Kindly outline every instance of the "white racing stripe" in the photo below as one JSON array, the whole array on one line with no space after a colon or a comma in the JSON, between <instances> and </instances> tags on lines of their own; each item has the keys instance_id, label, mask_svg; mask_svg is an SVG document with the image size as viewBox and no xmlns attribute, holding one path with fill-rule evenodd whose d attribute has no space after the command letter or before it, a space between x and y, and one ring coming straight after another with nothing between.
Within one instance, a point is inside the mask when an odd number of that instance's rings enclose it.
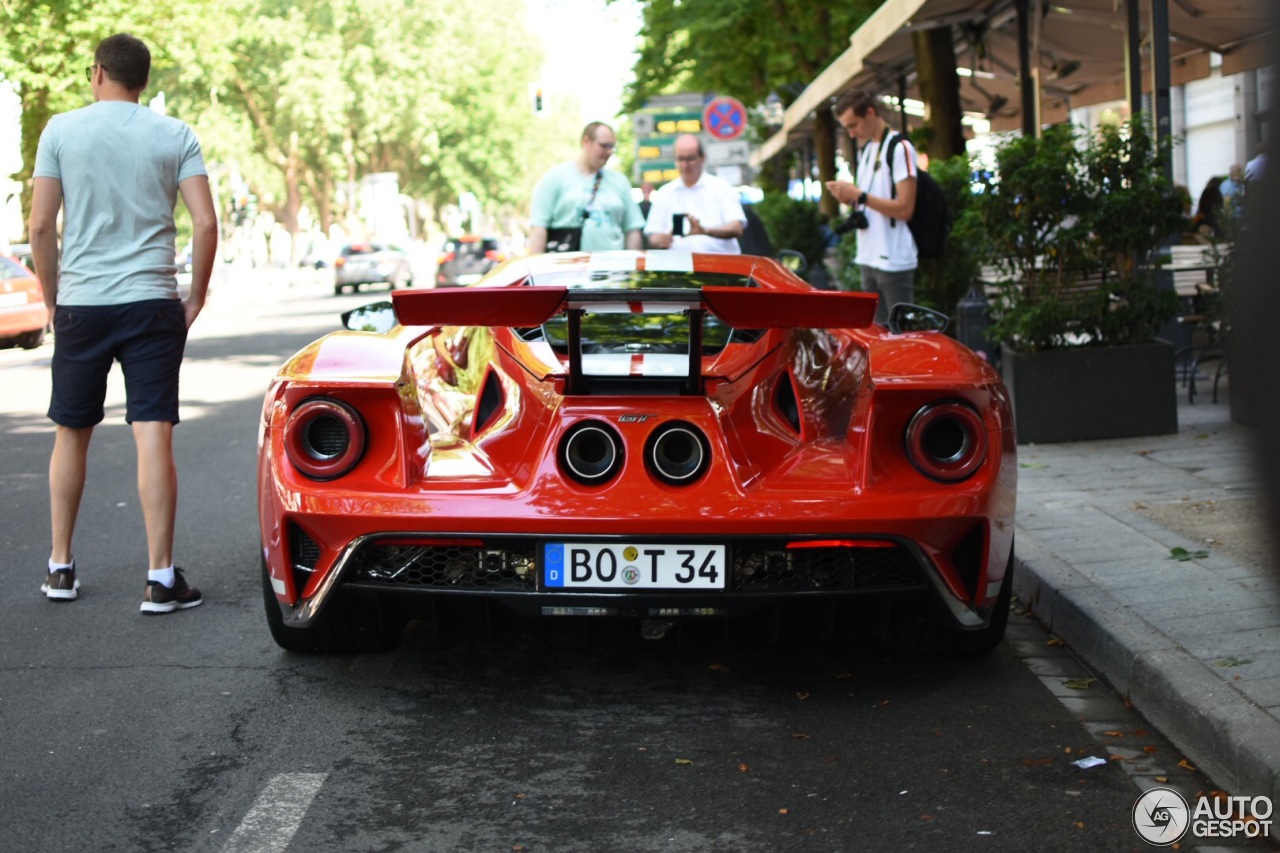
<instances>
[{"instance_id":1,"label":"white racing stripe","mask_svg":"<svg viewBox=\"0 0 1280 853\"><path fill-rule=\"evenodd\" d=\"M327 777L328 773L286 773L273 777L229 839L222 853L280 853L287 848L300 825L307 810Z\"/></svg>"}]
</instances>

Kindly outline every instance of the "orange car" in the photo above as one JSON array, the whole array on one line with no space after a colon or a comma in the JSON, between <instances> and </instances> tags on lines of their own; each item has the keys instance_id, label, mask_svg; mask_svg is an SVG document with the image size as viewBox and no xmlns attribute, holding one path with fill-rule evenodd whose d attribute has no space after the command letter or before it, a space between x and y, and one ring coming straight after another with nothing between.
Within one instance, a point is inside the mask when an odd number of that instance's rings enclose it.
<instances>
[{"instance_id":1,"label":"orange car","mask_svg":"<svg viewBox=\"0 0 1280 853\"><path fill-rule=\"evenodd\" d=\"M8 255L0 255L0 347L17 345L25 349L33 349L42 343L49 316L43 297L40 284L35 275L15 258Z\"/></svg>"}]
</instances>

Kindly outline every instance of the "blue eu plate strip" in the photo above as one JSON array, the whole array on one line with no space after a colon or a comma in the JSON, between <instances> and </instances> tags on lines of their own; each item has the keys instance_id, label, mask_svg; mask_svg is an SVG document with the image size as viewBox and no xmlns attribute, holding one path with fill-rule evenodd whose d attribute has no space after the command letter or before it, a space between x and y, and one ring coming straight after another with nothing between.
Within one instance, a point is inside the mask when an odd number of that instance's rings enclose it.
<instances>
[{"instance_id":1,"label":"blue eu plate strip","mask_svg":"<svg viewBox=\"0 0 1280 853\"><path fill-rule=\"evenodd\" d=\"M544 550L544 584L548 587L564 587L564 562L565 548L563 544L547 544Z\"/></svg>"}]
</instances>

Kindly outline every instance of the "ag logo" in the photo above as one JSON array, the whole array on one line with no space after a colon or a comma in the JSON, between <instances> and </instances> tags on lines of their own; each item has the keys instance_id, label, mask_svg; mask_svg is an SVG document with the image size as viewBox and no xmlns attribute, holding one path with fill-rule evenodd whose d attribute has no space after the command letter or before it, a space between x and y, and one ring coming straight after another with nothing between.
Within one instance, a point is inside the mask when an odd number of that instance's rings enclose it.
<instances>
[{"instance_id":1,"label":"ag logo","mask_svg":"<svg viewBox=\"0 0 1280 853\"><path fill-rule=\"evenodd\" d=\"M1186 801L1177 791L1166 787L1157 787L1147 791L1138 798L1133 806L1132 821L1135 830L1143 840L1157 846L1169 846L1181 840L1189 828L1190 811Z\"/></svg>"},{"instance_id":2,"label":"ag logo","mask_svg":"<svg viewBox=\"0 0 1280 853\"><path fill-rule=\"evenodd\" d=\"M656 415L648 414L630 414L619 416L618 421L621 423L643 423L650 419L656 417Z\"/></svg>"}]
</instances>

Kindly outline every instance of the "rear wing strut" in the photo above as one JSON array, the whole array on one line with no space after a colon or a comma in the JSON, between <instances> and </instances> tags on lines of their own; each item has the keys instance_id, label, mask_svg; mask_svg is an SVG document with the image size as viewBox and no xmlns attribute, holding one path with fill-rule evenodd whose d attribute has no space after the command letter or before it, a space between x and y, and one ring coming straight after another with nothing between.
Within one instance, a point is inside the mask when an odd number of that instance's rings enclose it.
<instances>
[{"instance_id":1,"label":"rear wing strut","mask_svg":"<svg viewBox=\"0 0 1280 853\"><path fill-rule=\"evenodd\" d=\"M440 290L394 291L392 298L398 320L405 325L438 326L540 326L561 312L566 314L568 340L569 372L567 393L580 393L586 386L582 367L581 324L584 313L618 311L622 305L637 313L685 313L689 318L689 372L685 393L701 395L702 319L707 311L735 329L788 328L862 328L873 322L877 299L876 294L817 291L768 291L747 287L704 287L700 289L653 288L596 290L559 287L518 286L495 288L478 287Z\"/></svg>"}]
</instances>

